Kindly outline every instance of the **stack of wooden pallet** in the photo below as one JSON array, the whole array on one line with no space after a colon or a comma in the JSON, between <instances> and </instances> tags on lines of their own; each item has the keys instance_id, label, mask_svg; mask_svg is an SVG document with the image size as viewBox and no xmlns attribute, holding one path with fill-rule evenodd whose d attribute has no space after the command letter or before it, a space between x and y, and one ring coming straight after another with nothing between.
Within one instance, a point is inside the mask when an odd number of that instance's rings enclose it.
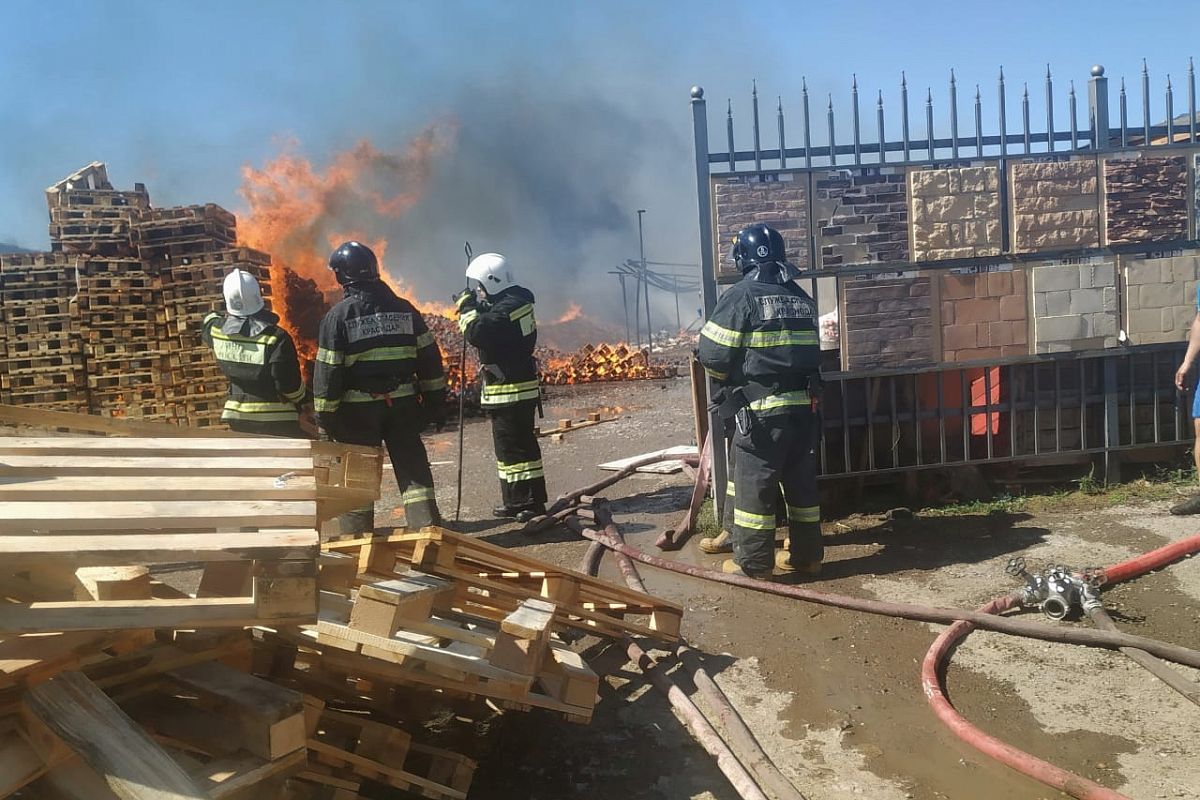
<instances>
[{"instance_id":1,"label":"stack of wooden pallet","mask_svg":"<svg viewBox=\"0 0 1200 800\"><path fill-rule=\"evenodd\" d=\"M211 204L159 209L147 209L140 214L131 231L131 243L136 249L138 258L152 268L159 268L180 265L207 253L236 247L236 216L217 205Z\"/></svg>"},{"instance_id":2,"label":"stack of wooden pallet","mask_svg":"<svg viewBox=\"0 0 1200 800\"><path fill-rule=\"evenodd\" d=\"M134 223L143 209L149 209L149 197L143 184L135 184L134 191L117 191L109 182L105 164L94 162L46 189L46 194L50 215L50 234L53 251L107 257L133 257L135 253L131 237Z\"/></svg>"},{"instance_id":3,"label":"stack of wooden pallet","mask_svg":"<svg viewBox=\"0 0 1200 800\"><path fill-rule=\"evenodd\" d=\"M448 705L459 718L491 714L487 709L546 709L580 723L591 719L600 679L563 639L577 633L678 639L680 607L439 528L329 543L321 553L316 530L330 517L378 498L382 453L327 443L237 436L221 430L188 431L159 423L0 406L0 425L18 426L0 440L0 753L0 795L79 800L264 797L316 800L412 796L465 800L475 768L473 759L429 744L422 724ZM106 437L26 435L29 427L110 434Z\"/></svg>"},{"instance_id":4,"label":"stack of wooden pallet","mask_svg":"<svg viewBox=\"0 0 1200 800\"><path fill-rule=\"evenodd\" d=\"M77 257L57 253L0 255L0 322L5 332L0 338L0 402L36 405L47 408L71 411L85 410L87 405L84 353L71 301L78 291L79 265Z\"/></svg>"}]
</instances>

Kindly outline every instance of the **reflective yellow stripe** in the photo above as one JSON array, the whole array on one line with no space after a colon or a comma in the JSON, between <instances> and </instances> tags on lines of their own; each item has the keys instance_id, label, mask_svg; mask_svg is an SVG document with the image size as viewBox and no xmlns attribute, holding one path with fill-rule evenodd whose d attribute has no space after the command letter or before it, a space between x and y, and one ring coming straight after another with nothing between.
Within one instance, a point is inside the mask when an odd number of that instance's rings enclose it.
<instances>
[{"instance_id":1,"label":"reflective yellow stripe","mask_svg":"<svg viewBox=\"0 0 1200 800\"><path fill-rule=\"evenodd\" d=\"M214 355L218 361L245 364L254 364L261 365L266 363L266 345L253 341L236 341L214 337L213 344Z\"/></svg>"},{"instance_id":2,"label":"reflective yellow stripe","mask_svg":"<svg viewBox=\"0 0 1200 800\"><path fill-rule=\"evenodd\" d=\"M523 382L491 385L484 385L481 400L481 405L503 405L530 399L536 399L539 395L539 385L537 380Z\"/></svg>"},{"instance_id":3,"label":"reflective yellow stripe","mask_svg":"<svg viewBox=\"0 0 1200 800\"><path fill-rule=\"evenodd\" d=\"M405 504L435 499L435 490L431 487L410 487L403 492L402 499Z\"/></svg>"},{"instance_id":4,"label":"reflective yellow stripe","mask_svg":"<svg viewBox=\"0 0 1200 800\"><path fill-rule=\"evenodd\" d=\"M211 321L216 319L220 319L220 314L216 312L211 312L205 316L202 323L203 325L207 325Z\"/></svg>"},{"instance_id":5,"label":"reflective yellow stripe","mask_svg":"<svg viewBox=\"0 0 1200 800\"><path fill-rule=\"evenodd\" d=\"M441 390L446 387L446 382L444 376L440 376L432 379L422 380L419 383L419 387L422 392L429 392Z\"/></svg>"},{"instance_id":6,"label":"reflective yellow stripe","mask_svg":"<svg viewBox=\"0 0 1200 800\"><path fill-rule=\"evenodd\" d=\"M289 421L298 419L298 412L293 405L286 403L255 401L238 401L230 399L226 401L222 415L222 419L242 419L260 421Z\"/></svg>"},{"instance_id":7,"label":"reflective yellow stripe","mask_svg":"<svg viewBox=\"0 0 1200 800\"><path fill-rule=\"evenodd\" d=\"M525 304L512 311L509 316L511 321L515 321L528 314L532 314L534 310L533 304Z\"/></svg>"},{"instance_id":8,"label":"reflective yellow stripe","mask_svg":"<svg viewBox=\"0 0 1200 800\"><path fill-rule=\"evenodd\" d=\"M728 379L728 374L721 372L705 367L705 372L710 376L715 379L719 381L724 381Z\"/></svg>"},{"instance_id":9,"label":"reflective yellow stripe","mask_svg":"<svg viewBox=\"0 0 1200 800\"><path fill-rule=\"evenodd\" d=\"M433 333L428 331L417 336L416 341L416 348L421 349L427 347L435 343L435 339Z\"/></svg>"},{"instance_id":10,"label":"reflective yellow stripe","mask_svg":"<svg viewBox=\"0 0 1200 800\"><path fill-rule=\"evenodd\" d=\"M314 397L314 410L317 412L332 412L337 410L340 404L340 400L334 400L318 397Z\"/></svg>"},{"instance_id":11,"label":"reflective yellow stripe","mask_svg":"<svg viewBox=\"0 0 1200 800\"><path fill-rule=\"evenodd\" d=\"M344 361L344 355L339 351L323 348L319 348L317 354L316 359L321 362L334 366L341 365Z\"/></svg>"},{"instance_id":12,"label":"reflective yellow stripe","mask_svg":"<svg viewBox=\"0 0 1200 800\"><path fill-rule=\"evenodd\" d=\"M805 407L811 405L811 398L807 390L796 390L775 395L771 395L751 402L749 408L754 411L768 411L781 408L794 407Z\"/></svg>"},{"instance_id":13,"label":"reflective yellow stripe","mask_svg":"<svg viewBox=\"0 0 1200 800\"><path fill-rule=\"evenodd\" d=\"M820 506L804 507L799 507L788 505L788 518L793 521L805 523L820 523Z\"/></svg>"},{"instance_id":14,"label":"reflective yellow stripe","mask_svg":"<svg viewBox=\"0 0 1200 800\"><path fill-rule=\"evenodd\" d=\"M404 384L386 395L382 394L374 394L359 390L346 390L340 400L350 403L358 403L379 401L390 398L396 398L407 397L415 395L415 390L412 384Z\"/></svg>"},{"instance_id":15,"label":"reflective yellow stripe","mask_svg":"<svg viewBox=\"0 0 1200 800\"><path fill-rule=\"evenodd\" d=\"M726 482L726 495L730 497L735 497L735 481L729 478Z\"/></svg>"},{"instance_id":16,"label":"reflective yellow stripe","mask_svg":"<svg viewBox=\"0 0 1200 800\"><path fill-rule=\"evenodd\" d=\"M301 384L297 389L292 392L284 392L283 395L287 400L293 403L298 403L302 401L306 393L305 385Z\"/></svg>"},{"instance_id":17,"label":"reflective yellow stripe","mask_svg":"<svg viewBox=\"0 0 1200 800\"><path fill-rule=\"evenodd\" d=\"M497 462L498 472L500 479L508 483L512 483L544 476L543 462L539 460L509 464Z\"/></svg>"},{"instance_id":18,"label":"reflective yellow stripe","mask_svg":"<svg viewBox=\"0 0 1200 800\"><path fill-rule=\"evenodd\" d=\"M788 346L806 346L811 345L815 346L819 344L817 331L765 331L763 332L751 332L746 341L747 347L758 348Z\"/></svg>"},{"instance_id":19,"label":"reflective yellow stripe","mask_svg":"<svg viewBox=\"0 0 1200 800\"><path fill-rule=\"evenodd\" d=\"M352 365L359 361L381 361L415 359L417 354L417 348L413 346L386 346L373 348L359 353L352 353L345 356L344 363L348 366Z\"/></svg>"},{"instance_id":20,"label":"reflective yellow stripe","mask_svg":"<svg viewBox=\"0 0 1200 800\"><path fill-rule=\"evenodd\" d=\"M248 337L231 334L227 334L218 329L213 329L212 334L213 338L226 341L268 345L276 343L279 339L278 335L274 334L265 334L252 337Z\"/></svg>"},{"instance_id":21,"label":"reflective yellow stripe","mask_svg":"<svg viewBox=\"0 0 1200 800\"><path fill-rule=\"evenodd\" d=\"M735 508L734 513L734 524L738 526L758 530L763 530L774 531L776 526L774 513L767 515L750 512Z\"/></svg>"},{"instance_id":22,"label":"reflective yellow stripe","mask_svg":"<svg viewBox=\"0 0 1200 800\"><path fill-rule=\"evenodd\" d=\"M473 309L461 315L458 322L459 331L464 333L470 322L474 321L478 316L478 310Z\"/></svg>"},{"instance_id":23,"label":"reflective yellow stripe","mask_svg":"<svg viewBox=\"0 0 1200 800\"><path fill-rule=\"evenodd\" d=\"M721 346L733 348L744 346L746 334L725 328L710 320L703 327L700 335Z\"/></svg>"}]
</instances>

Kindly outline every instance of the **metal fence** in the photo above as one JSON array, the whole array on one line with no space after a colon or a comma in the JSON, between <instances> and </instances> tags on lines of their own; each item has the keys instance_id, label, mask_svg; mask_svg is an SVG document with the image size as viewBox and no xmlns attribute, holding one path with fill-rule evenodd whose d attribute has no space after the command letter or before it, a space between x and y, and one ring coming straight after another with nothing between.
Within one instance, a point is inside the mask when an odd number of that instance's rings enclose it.
<instances>
[{"instance_id":1,"label":"metal fence","mask_svg":"<svg viewBox=\"0 0 1200 800\"><path fill-rule=\"evenodd\" d=\"M979 364L950 363L927 368L829 373L822 461L824 476L831 477L1002 461L1038 460L1070 454L1102 454L1111 479L1121 450L1187 443L1193 434L1171 378L1183 351L1175 345L1018 358ZM1048 65L1044 79L1045 121L1032 119L1028 85L1019 94L1020 131L1010 131L1010 90L1001 69L992 105L976 83L969 115L960 113L959 79L951 70L945 97L936 101L931 87L925 93L921 119L911 119L908 82L902 72L899 86L899 120L890 117L882 90L875 97L874 131L865 130L857 78L850 79L848 126L840 119L832 93L824 105L825 144L814 144L813 129L822 121L811 113L812 99L803 77L800 86L802 147L789 146L782 95L776 104L775 147L764 147L757 85L752 86L750 101L752 149L736 149L733 100L726 105L724 152L710 152L708 116L702 87L691 89L704 310L707 317L717 298L711 178L774 170L815 170L848 166L952 164L956 161L1118 151L1125 148L1192 148L1198 139L1194 66L1188 59L1185 118L1176 117L1174 90L1168 75L1160 108L1152 99L1149 69L1144 61L1141 76L1141 124L1131 127L1129 97L1123 77L1118 89L1117 125L1111 124L1109 83L1102 66L1093 67L1087 82L1086 117L1082 127L1074 81L1067 81L1067 120L1055 120L1056 85ZM816 277L841 272L895 271L911 268L907 263L889 262L810 272L815 289ZM716 448L713 471L719 505L726 476L725 454ZM924 264L920 268L964 266L960 262ZM973 261L983 263L1012 259L1006 255ZM720 430L715 414L709 424Z\"/></svg>"}]
</instances>

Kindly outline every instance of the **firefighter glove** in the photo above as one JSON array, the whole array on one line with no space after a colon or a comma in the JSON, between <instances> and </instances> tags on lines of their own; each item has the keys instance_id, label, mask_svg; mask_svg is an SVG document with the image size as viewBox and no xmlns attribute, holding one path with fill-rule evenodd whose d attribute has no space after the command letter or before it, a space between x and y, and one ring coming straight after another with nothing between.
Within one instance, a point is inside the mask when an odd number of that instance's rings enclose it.
<instances>
[{"instance_id":1,"label":"firefighter glove","mask_svg":"<svg viewBox=\"0 0 1200 800\"><path fill-rule=\"evenodd\" d=\"M459 314L464 314L469 311L476 308L478 304L474 291L466 289L455 298L455 304Z\"/></svg>"}]
</instances>

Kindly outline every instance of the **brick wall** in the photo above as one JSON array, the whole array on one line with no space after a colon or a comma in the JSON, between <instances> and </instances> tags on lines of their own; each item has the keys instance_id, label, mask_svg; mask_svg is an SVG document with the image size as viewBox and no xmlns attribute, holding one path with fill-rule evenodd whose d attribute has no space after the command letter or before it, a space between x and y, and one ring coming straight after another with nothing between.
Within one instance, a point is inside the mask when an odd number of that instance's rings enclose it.
<instances>
[{"instance_id":1,"label":"brick wall","mask_svg":"<svg viewBox=\"0 0 1200 800\"><path fill-rule=\"evenodd\" d=\"M1129 159L1109 159L1104 162L1105 194L1105 229L1107 244L1114 244L1185 239L1189 233L1187 200L1188 178L1185 156L1170 156Z\"/></svg>"},{"instance_id":2,"label":"brick wall","mask_svg":"<svg viewBox=\"0 0 1200 800\"><path fill-rule=\"evenodd\" d=\"M905 176L898 168L880 167L861 167L853 169L818 171L813 174L813 201L814 223L820 266L901 261L908 261L908 210Z\"/></svg>"},{"instance_id":3,"label":"brick wall","mask_svg":"<svg viewBox=\"0 0 1200 800\"><path fill-rule=\"evenodd\" d=\"M716 213L715 229L717 233L716 250L718 273L736 273L730 254L732 238L743 228L754 223L766 223L778 230L785 239L789 260L798 267L807 267L809 262L808 250L809 238L806 175L786 173L767 174L768 181L760 181L757 176L741 176L717 179L714 183L714 198Z\"/></svg>"},{"instance_id":4,"label":"brick wall","mask_svg":"<svg viewBox=\"0 0 1200 800\"><path fill-rule=\"evenodd\" d=\"M924 273L909 277L848 280L841 283L841 336L843 369L868 369L929 364L933 361L931 279Z\"/></svg>"},{"instance_id":5,"label":"brick wall","mask_svg":"<svg viewBox=\"0 0 1200 800\"><path fill-rule=\"evenodd\" d=\"M915 262L1000 255L1002 244L999 169L993 166L915 170L909 172L909 187L912 227L912 257Z\"/></svg>"},{"instance_id":6,"label":"brick wall","mask_svg":"<svg viewBox=\"0 0 1200 800\"><path fill-rule=\"evenodd\" d=\"M1014 252L1030 252L1099 246L1099 208L1097 190L1097 163L1094 157L1068 161L1049 163L1017 163L1012 165L1011 178L1013 230L1012 248Z\"/></svg>"},{"instance_id":7,"label":"brick wall","mask_svg":"<svg viewBox=\"0 0 1200 800\"><path fill-rule=\"evenodd\" d=\"M1051 262L1031 269L1034 344L1036 353L1057 352L1112 347L1117 345L1117 297L1115 260L1095 258L1084 264L1058 264Z\"/></svg>"},{"instance_id":8,"label":"brick wall","mask_svg":"<svg viewBox=\"0 0 1200 800\"><path fill-rule=\"evenodd\" d=\"M1028 340L1027 284L1025 270L1009 268L1003 271L983 272L976 274L941 274L939 283L941 326L941 358L946 361L959 361L1023 355L1029 353Z\"/></svg>"},{"instance_id":9,"label":"brick wall","mask_svg":"<svg viewBox=\"0 0 1200 800\"><path fill-rule=\"evenodd\" d=\"M1139 256L1120 256L1120 263L1124 284L1124 314L1123 327L1133 345L1185 341L1189 328L1196 314L1197 288L1200 283L1200 253L1191 251L1181 256L1162 258L1143 258Z\"/></svg>"}]
</instances>

